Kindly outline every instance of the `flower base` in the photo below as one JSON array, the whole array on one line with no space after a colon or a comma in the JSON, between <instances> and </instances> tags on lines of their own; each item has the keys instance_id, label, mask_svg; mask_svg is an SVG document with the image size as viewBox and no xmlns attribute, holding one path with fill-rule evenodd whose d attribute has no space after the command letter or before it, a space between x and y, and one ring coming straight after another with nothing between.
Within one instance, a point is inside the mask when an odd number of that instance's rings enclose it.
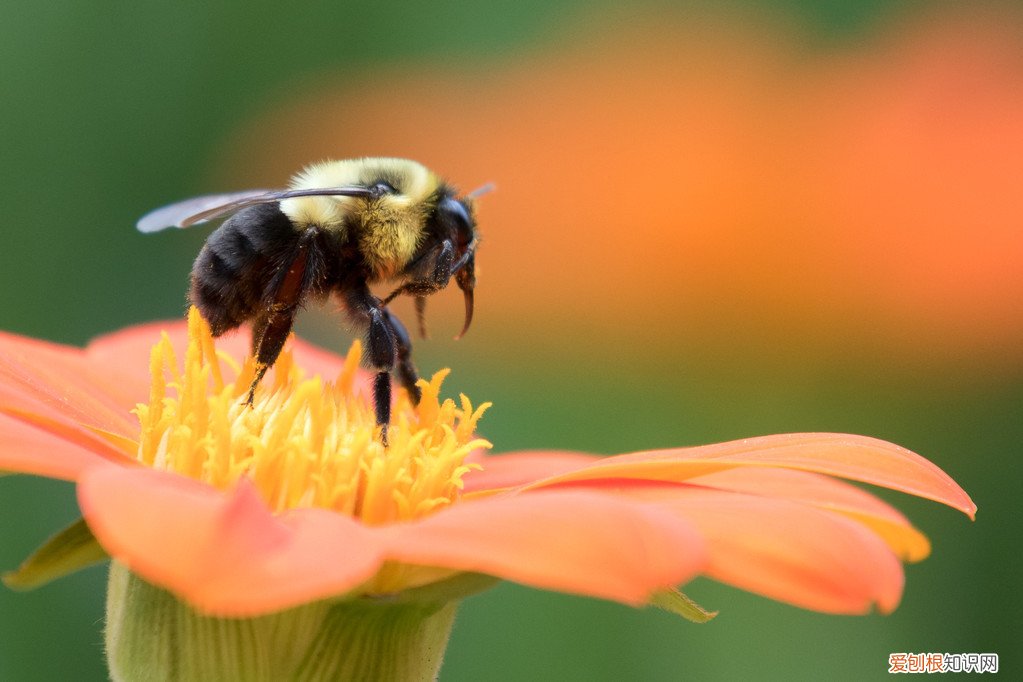
<instances>
[{"instance_id":1,"label":"flower base","mask_svg":"<svg viewBox=\"0 0 1023 682\"><path fill-rule=\"evenodd\" d=\"M436 679L456 613L457 602L440 603L394 602L364 598L342 601L321 601L270 615L253 618L221 618L202 615L166 591L145 582L118 562L111 562L107 603L106 649L111 678L117 682L143 679L156 681L225 680L250 681L298 679L305 680L387 680L404 681Z\"/></svg>"}]
</instances>

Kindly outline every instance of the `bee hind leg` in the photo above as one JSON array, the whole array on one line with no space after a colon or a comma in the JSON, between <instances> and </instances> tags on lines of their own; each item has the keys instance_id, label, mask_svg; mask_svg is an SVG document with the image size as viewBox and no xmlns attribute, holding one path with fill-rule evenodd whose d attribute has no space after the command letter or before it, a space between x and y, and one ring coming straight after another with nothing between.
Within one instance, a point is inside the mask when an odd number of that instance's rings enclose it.
<instances>
[{"instance_id":1,"label":"bee hind leg","mask_svg":"<svg viewBox=\"0 0 1023 682\"><path fill-rule=\"evenodd\" d=\"M252 351L256 364L256 370L248 391L246 403L250 406L254 403L255 390L269 369L277 360L291 332L297 312L305 295L311 287L318 269L316 258L310 259L310 244L314 234L310 231L296 245L294 250L283 262L288 265L279 269L278 274L268 288L261 305L262 310L256 318L253 328Z\"/></svg>"},{"instance_id":2,"label":"bee hind leg","mask_svg":"<svg viewBox=\"0 0 1023 682\"><path fill-rule=\"evenodd\" d=\"M253 329L253 353L256 363L256 370L248 391L246 404L252 406L256 389L268 370L277 360L291 332L298 306L290 310L281 312L272 311L259 319Z\"/></svg>"}]
</instances>

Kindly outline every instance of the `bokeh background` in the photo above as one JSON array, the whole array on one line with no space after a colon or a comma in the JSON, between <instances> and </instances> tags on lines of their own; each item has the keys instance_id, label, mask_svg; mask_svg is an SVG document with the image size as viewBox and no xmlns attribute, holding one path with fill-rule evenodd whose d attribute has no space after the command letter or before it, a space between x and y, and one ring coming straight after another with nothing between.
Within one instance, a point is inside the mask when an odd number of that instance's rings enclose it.
<instances>
[{"instance_id":1,"label":"bokeh background","mask_svg":"<svg viewBox=\"0 0 1023 682\"><path fill-rule=\"evenodd\" d=\"M1 328L75 344L127 324L182 315L189 266L208 232L202 229L142 236L132 227L139 214L164 203L201 193L280 184L307 162L364 155L400 155L422 160L467 191L492 180L499 190L482 199L477 323L455 344L462 303L454 290L431 300L431 340L416 343L420 369L454 368L447 387L496 404L482 426L499 451L557 447L607 454L791 431L848 431L886 438L924 454L957 478L981 507L976 523L934 504L889 495L934 541L934 555L908 568L903 606L891 616L837 617L810 613L699 579L687 591L721 616L699 627L665 614L505 585L464 603L441 679L865 679L886 675L888 652L998 652L1005 673L1017 668L1023 620L1019 562L1023 355L1023 12L1013 3L799 1L696 3L481 0L455 3L112 3L4 3L0 34ZM102 680L103 568L98 566L27 595L0 589L0 680ZM71 485L22 477L0 478L0 569L12 568L43 539L77 515ZM301 320L304 335L340 351L350 342L332 311L312 309Z\"/></svg>"}]
</instances>

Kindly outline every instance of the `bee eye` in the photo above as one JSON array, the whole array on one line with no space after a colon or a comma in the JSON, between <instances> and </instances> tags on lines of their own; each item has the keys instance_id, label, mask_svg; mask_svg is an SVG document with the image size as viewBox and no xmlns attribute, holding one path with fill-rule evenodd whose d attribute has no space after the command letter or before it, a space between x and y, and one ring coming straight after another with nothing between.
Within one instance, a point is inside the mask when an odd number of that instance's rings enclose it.
<instances>
[{"instance_id":1,"label":"bee eye","mask_svg":"<svg viewBox=\"0 0 1023 682\"><path fill-rule=\"evenodd\" d=\"M471 234L472 228L472 222L467 207L461 202L453 198L449 197L441 200L438 205L438 212L442 214L446 219L451 221L459 232L465 234Z\"/></svg>"},{"instance_id":2,"label":"bee eye","mask_svg":"<svg viewBox=\"0 0 1023 682\"><path fill-rule=\"evenodd\" d=\"M388 183L383 181L378 181L369 187L375 198L378 198L384 195L398 193L395 187Z\"/></svg>"}]
</instances>

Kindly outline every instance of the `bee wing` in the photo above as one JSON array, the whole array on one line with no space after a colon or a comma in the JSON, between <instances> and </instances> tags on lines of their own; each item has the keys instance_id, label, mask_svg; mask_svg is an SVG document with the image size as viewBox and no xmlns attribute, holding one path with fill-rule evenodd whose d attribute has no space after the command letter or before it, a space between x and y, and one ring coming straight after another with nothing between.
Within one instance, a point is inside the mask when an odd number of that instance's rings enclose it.
<instances>
[{"instance_id":1,"label":"bee wing","mask_svg":"<svg viewBox=\"0 0 1023 682\"><path fill-rule=\"evenodd\" d=\"M235 210L242 208L238 204L274 194L273 190L249 190L241 192L194 197L153 210L138 220L137 228L140 232L147 233L159 231L169 227L183 228L210 218L207 214L218 209Z\"/></svg>"},{"instance_id":2,"label":"bee wing","mask_svg":"<svg viewBox=\"0 0 1023 682\"><path fill-rule=\"evenodd\" d=\"M232 193L195 197L162 207L148 213L138 220L137 228L140 232L147 233L159 231L169 227L185 228L229 215L249 206L278 202L285 199L304 196L340 196L373 197L379 193L371 188L356 186L343 187L288 190L249 190Z\"/></svg>"}]
</instances>

